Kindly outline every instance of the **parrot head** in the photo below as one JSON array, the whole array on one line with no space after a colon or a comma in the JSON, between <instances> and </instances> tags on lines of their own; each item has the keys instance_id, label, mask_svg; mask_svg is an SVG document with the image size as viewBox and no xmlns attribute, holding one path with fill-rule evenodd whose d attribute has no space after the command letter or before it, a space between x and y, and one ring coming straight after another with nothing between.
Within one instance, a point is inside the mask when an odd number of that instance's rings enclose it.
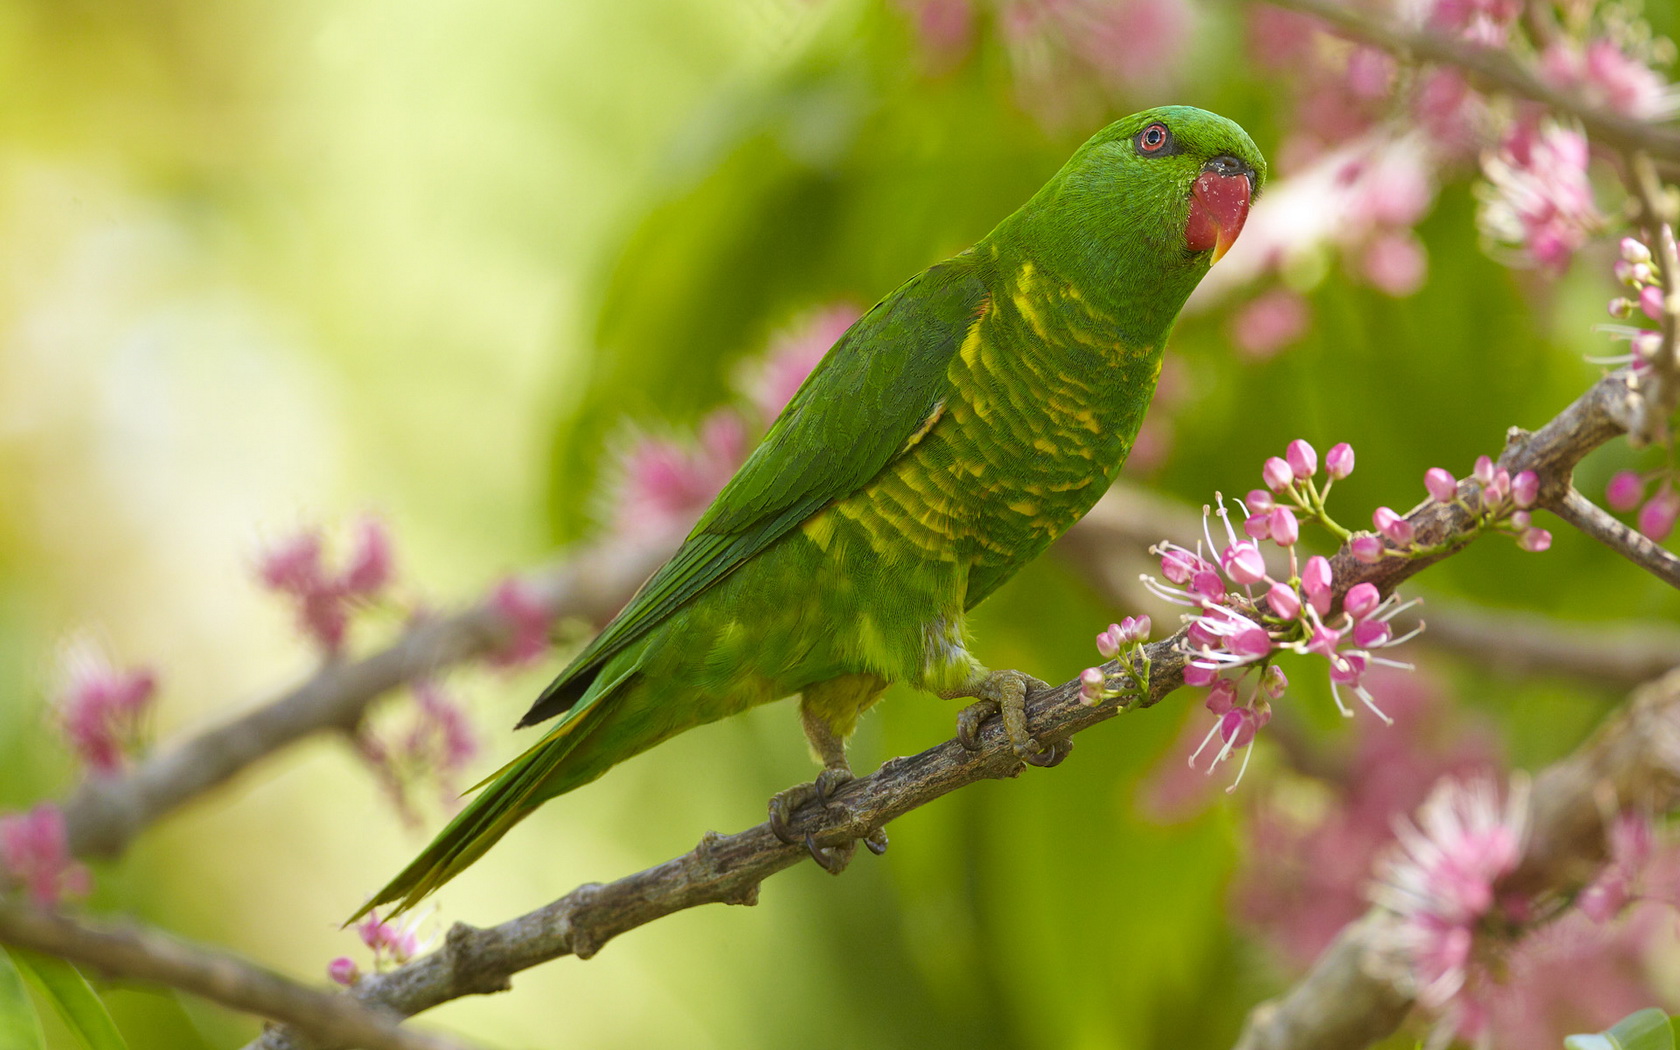
<instances>
[{"instance_id":1,"label":"parrot head","mask_svg":"<svg viewBox=\"0 0 1680 1050\"><path fill-rule=\"evenodd\" d=\"M1266 162L1250 137L1236 122L1188 105L1148 109L1114 122L1087 141L1019 214L1020 231L1032 252L1069 273L1108 273L1120 292L1140 291L1147 286L1173 300L1181 288L1184 295L1235 241L1266 178Z\"/></svg>"}]
</instances>

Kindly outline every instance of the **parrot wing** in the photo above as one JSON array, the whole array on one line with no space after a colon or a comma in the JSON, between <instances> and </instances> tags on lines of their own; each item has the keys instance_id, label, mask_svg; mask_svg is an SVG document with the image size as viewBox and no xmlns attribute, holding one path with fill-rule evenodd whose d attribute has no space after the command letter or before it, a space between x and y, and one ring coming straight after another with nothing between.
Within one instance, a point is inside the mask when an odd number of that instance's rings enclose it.
<instances>
[{"instance_id":1,"label":"parrot wing","mask_svg":"<svg viewBox=\"0 0 1680 1050\"><path fill-rule=\"evenodd\" d=\"M529 726L566 711L587 691L606 662L686 603L728 575L820 509L864 486L904 449L942 404L948 388L947 366L979 314L988 294L973 257L966 253L918 274L885 298L846 331L805 380L764 439L722 491L677 552L545 690L519 724Z\"/></svg>"}]
</instances>

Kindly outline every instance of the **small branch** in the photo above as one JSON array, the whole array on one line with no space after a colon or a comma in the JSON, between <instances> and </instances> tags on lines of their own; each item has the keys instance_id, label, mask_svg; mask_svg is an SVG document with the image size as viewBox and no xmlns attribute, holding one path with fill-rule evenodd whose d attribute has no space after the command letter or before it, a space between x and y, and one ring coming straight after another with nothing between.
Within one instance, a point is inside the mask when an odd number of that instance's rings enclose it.
<instances>
[{"instance_id":1,"label":"small branch","mask_svg":"<svg viewBox=\"0 0 1680 1050\"><path fill-rule=\"evenodd\" d=\"M707 903L754 904L762 880L803 860L805 847L784 845L762 824L731 836L709 835L689 854L609 884L586 884L543 908L490 929L454 926L443 948L391 972L363 979L350 993L365 1003L408 1016L457 997L508 990L513 973L568 954L589 958L614 936L677 911ZM1019 775L1021 768L997 719L985 724L979 751L970 752L954 739L911 757L894 759L840 789L826 809L806 806L795 814L794 824L824 846L850 841L948 793L981 780ZM1535 434L1515 433L1502 461L1512 472L1531 468L1542 478L1542 493L1566 489L1573 466L1594 447L1623 432L1617 421L1631 393L1625 372L1606 377ZM1422 544L1441 545L1444 552L1423 559L1385 558L1374 566L1357 561L1345 548L1333 559L1336 601L1358 582L1371 581L1384 591L1467 544L1477 535L1476 521L1467 507L1429 502L1408 515ZM1044 743L1063 741L1122 712L1120 706L1087 706L1079 701L1079 681L1075 680L1028 698L1029 730ZM1186 650L1183 632L1146 646L1151 676L1131 707L1150 707L1183 684ZM284 1029L271 1029L247 1050L298 1050L300 1044ZM1479 499L1473 484L1460 489L1461 500ZM1104 671L1124 673L1113 661Z\"/></svg>"},{"instance_id":2,"label":"small branch","mask_svg":"<svg viewBox=\"0 0 1680 1050\"><path fill-rule=\"evenodd\" d=\"M1468 657L1481 667L1507 675L1566 674L1600 688L1613 687L1624 691L1654 678L1680 663L1680 629L1663 624L1594 624L1559 621L1546 616L1502 610L1496 612L1459 603L1428 603L1428 629L1418 641Z\"/></svg>"},{"instance_id":3,"label":"small branch","mask_svg":"<svg viewBox=\"0 0 1680 1050\"><path fill-rule=\"evenodd\" d=\"M1505 881L1504 889L1531 895L1548 890L1568 892L1588 883L1607 856L1605 802L1649 807L1658 812L1680 808L1680 669L1636 691L1627 709L1571 757L1548 768L1536 780L1532 794L1528 835L1520 868ZM1356 1050L1387 1036L1400 1026L1413 1004L1403 963L1392 956L1397 916L1375 907L1343 930L1306 976L1283 997L1255 1007L1236 1046L1238 1050Z\"/></svg>"},{"instance_id":4,"label":"small branch","mask_svg":"<svg viewBox=\"0 0 1680 1050\"><path fill-rule=\"evenodd\" d=\"M325 665L306 682L234 720L159 751L122 776L86 779L64 808L71 851L78 856L110 858L120 855L140 831L185 803L234 778L253 764L311 734L355 729L373 701L388 692L448 666L486 655L506 640L502 618L489 605L482 604L459 613L418 623L386 648L361 659ZM585 550L569 562L526 578L535 598L558 617L583 617L596 622L610 615L669 551L653 547L601 546Z\"/></svg>"},{"instance_id":5,"label":"small branch","mask_svg":"<svg viewBox=\"0 0 1680 1050\"><path fill-rule=\"evenodd\" d=\"M1641 151L1670 162L1680 162L1680 134L1659 124L1629 117L1583 100L1578 94L1554 87L1502 50L1473 46L1445 36L1424 32L1415 32L1388 21L1365 16L1357 6L1334 0L1267 0L1275 6L1315 17L1347 36L1402 57L1456 67L1486 90L1538 101L1555 112L1566 113L1577 119L1593 139L1623 151Z\"/></svg>"},{"instance_id":6,"label":"small branch","mask_svg":"<svg viewBox=\"0 0 1680 1050\"><path fill-rule=\"evenodd\" d=\"M136 926L97 926L82 924L64 916L14 904L0 903L0 942L60 957L112 977L152 982L178 988L233 1009L293 1025L316 1040L342 1046L364 1047L370 1050L463 1050L462 1043L403 1028L386 1012L371 1009L349 997L317 991L231 955L204 948Z\"/></svg>"},{"instance_id":7,"label":"small branch","mask_svg":"<svg viewBox=\"0 0 1680 1050\"><path fill-rule=\"evenodd\" d=\"M1558 501L1548 504L1548 508L1577 529L1648 571L1673 587L1680 588L1680 558L1605 511L1571 487Z\"/></svg>"}]
</instances>

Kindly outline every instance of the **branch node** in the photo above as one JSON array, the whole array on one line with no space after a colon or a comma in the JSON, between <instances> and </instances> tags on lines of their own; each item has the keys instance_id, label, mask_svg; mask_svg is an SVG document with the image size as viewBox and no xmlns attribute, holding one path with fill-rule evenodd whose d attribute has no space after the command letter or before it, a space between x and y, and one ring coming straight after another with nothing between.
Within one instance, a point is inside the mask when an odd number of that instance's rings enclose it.
<instances>
[{"instance_id":1,"label":"branch node","mask_svg":"<svg viewBox=\"0 0 1680 1050\"><path fill-rule=\"evenodd\" d=\"M481 929L462 922L453 923L445 936L443 951L444 960L452 979L467 992L473 994L493 994L512 990L512 976L478 964L476 939L483 933Z\"/></svg>"},{"instance_id":2,"label":"branch node","mask_svg":"<svg viewBox=\"0 0 1680 1050\"><path fill-rule=\"evenodd\" d=\"M598 936L582 918L595 901L603 887L601 883L591 882L578 886L568 897L573 905L562 918L567 935L567 941L574 956L581 960L588 960L596 955L608 938Z\"/></svg>"}]
</instances>

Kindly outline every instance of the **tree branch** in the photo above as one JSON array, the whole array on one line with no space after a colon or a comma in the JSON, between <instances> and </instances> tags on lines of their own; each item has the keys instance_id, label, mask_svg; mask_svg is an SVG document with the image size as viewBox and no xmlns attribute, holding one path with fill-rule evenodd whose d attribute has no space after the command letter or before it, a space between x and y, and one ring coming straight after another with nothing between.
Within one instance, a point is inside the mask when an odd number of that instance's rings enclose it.
<instances>
[{"instance_id":1,"label":"tree branch","mask_svg":"<svg viewBox=\"0 0 1680 1050\"><path fill-rule=\"evenodd\" d=\"M1534 783L1527 837L1520 867L1503 884L1503 888L1530 895L1546 890L1567 892L1589 883L1607 856L1606 801L1667 811L1680 807L1680 672L1679 668L1636 691L1626 709L1569 758L1544 770ZM1282 997L1255 1007L1236 1046L1237 1050L1355 1050L1395 1032L1412 1007L1404 964L1391 956L1399 917L1384 909L1376 907L1342 930L1304 979Z\"/></svg>"},{"instance_id":2,"label":"tree branch","mask_svg":"<svg viewBox=\"0 0 1680 1050\"><path fill-rule=\"evenodd\" d=\"M224 952L212 951L142 927L83 924L61 915L16 904L0 903L0 942L63 958L107 975L167 985L238 1010L292 1025L313 1038L333 1045L363 1047L373 1050L463 1050L462 1043L403 1028L388 1012L372 1008L346 996L317 991Z\"/></svg>"},{"instance_id":3,"label":"tree branch","mask_svg":"<svg viewBox=\"0 0 1680 1050\"><path fill-rule=\"evenodd\" d=\"M1600 542L1674 587L1680 588L1680 558L1605 511L1571 487L1559 499L1547 505L1557 515L1583 533Z\"/></svg>"},{"instance_id":4,"label":"tree branch","mask_svg":"<svg viewBox=\"0 0 1680 1050\"><path fill-rule=\"evenodd\" d=\"M367 1004L410 1015L462 996L508 990L513 973L570 953L586 959L617 935L674 912L706 903L754 904L762 880L803 860L805 847L785 845L765 823L731 836L708 835L686 855L609 884L586 884L545 907L487 930L456 924L440 950L390 972L365 978L349 993ZM795 813L794 826L825 846L848 842L948 793L981 780L1019 775L1021 768L997 719L985 724L979 751L970 752L954 739L910 757L890 760L874 773L850 782L839 790L826 810L808 806ZM1502 462L1513 472L1530 468L1540 476L1542 493L1566 491L1573 466L1590 450L1624 431L1618 421L1635 395L1624 372L1605 377L1536 434L1514 431ZM1420 558L1390 557L1372 565L1357 561L1345 547L1333 560L1337 602L1356 583L1370 581L1384 591L1469 543L1479 532L1473 512L1480 491L1467 482L1456 504L1426 503L1408 515L1422 544L1441 546L1441 552ZM1029 698L1029 728L1042 742L1059 742L1121 713L1122 707L1083 704L1077 679ZM1150 679L1125 709L1150 707L1182 684L1187 654L1182 632L1144 647L1150 660ZM247 1050L298 1050L299 1044L284 1029L271 1029ZM1119 675L1124 669L1112 661L1104 670Z\"/></svg>"},{"instance_id":5,"label":"tree branch","mask_svg":"<svg viewBox=\"0 0 1680 1050\"><path fill-rule=\"evenodd\" d=\"M1624 151L1640 151L1671 162L1680 162L1680 134L1657 123L1632 118L1585 101L1575 93L1552 86L1502 50L1478 47L1438 34L1411 31L1388 20L1368 17L1355 6L1334 0L1266 0L1272 5L1315 17L1345 35L1394 54L1424 62L1454 66L1486 90L1533 100L1577 119L1593 139Z\"/></svg>"},{"instance_id":6,"label":"tree branch","mask_svg":"<svg viewBox=\"0 0 1680 1050\"><path fill-rule=\"evenodd\" d=\"M386 648L360 659L326 664L304 683L238 718L159 751L122 776L87 778L64 808L71 851L82 858L119 856L142 829L194 798L226 782L268 756L308 736L328 730L349 731L358 725L371 703L385 693L448 666L488 654L505 643L507 629L500 614L487 603L454 614L419 622ZM534 598L557 617L583 617L595 622L609 617L669 552L656 545L607 544L588 549L568 562L525 578Z\"/></svg>"},{"instance_id":7,"label":"tree branch","mask_svg":"<svg viewBox=\"0 0 1680 1050\"><path fill-rule=\"evenodd\" d=\"M1496 672L1511 675L1566 674L1601 688L1614 687L1625 690L1653 679L1680 662L1680 630L1665 624L1590 624L1555 620L1544 616L1502 610L1494 612L1460 604L1430 603L1427 632L1420 639L1435 648L1457 652Z\"/></svg>"}]
</instances>

